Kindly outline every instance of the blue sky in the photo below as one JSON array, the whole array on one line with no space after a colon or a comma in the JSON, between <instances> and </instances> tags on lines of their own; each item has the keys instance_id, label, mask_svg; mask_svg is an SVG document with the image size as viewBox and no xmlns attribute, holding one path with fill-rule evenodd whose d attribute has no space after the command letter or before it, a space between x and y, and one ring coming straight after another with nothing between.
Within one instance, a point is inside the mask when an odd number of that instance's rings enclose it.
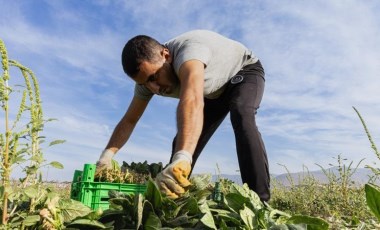
<instances>
[{"instance_id":1,"label":"blue sky","mask_svg":"<svg viewBox=\"0 0 380 230\"><path fill-rule=\"evenodd\" d=\"M55 160L64 164L64 170L44 169L44 177L53 180L71 180L75 169L82 169L85 163L95 163L107 143L113 129L125 112L133 93L133 82L123 73L120 61L121 50L128 39L139 34L147 34L163 42L183 32L194 29L210 29L241 42L253 50L262 62L266 71L266 89L261 107L257 116L257 121L265 142L270 163L270 171L274 174L285 173L284 164L290 172L302 171L305 167L311 170L320 169L316 164L326 167L337 163L335 159L339 154L356 164L365 157L362 166L379 162L372 150L359 120L351 106L357 107L365 119L375 141L380 146L380 92L380 1L330 1L326 0L304 1L285 0L281 1L269 0L217 1L185 0L142 1L70 0L62 1L54 0L12 1L0 0L0 37L6 44L10 58L17 60L34 71L39 80L45 118L55 118L59 120L46 124L43 135L49 140L64 139L66 143L50 147L44 147L44 156L49 161ZM127 161L167 162L170 154L172 138L176 133L175 118L176 99L154 97L130 140L116 156L118 162ZM215 173L218 165L222 173L235 174L238 169L233 133L230 121L226 119L205 149L193 172L198 173L206 172ZM9 84L13 86L20 83L20 74L13 70ZM0 113L0 124L2 133L4 128L4 114Z\"/></svg>"}]
</instances>

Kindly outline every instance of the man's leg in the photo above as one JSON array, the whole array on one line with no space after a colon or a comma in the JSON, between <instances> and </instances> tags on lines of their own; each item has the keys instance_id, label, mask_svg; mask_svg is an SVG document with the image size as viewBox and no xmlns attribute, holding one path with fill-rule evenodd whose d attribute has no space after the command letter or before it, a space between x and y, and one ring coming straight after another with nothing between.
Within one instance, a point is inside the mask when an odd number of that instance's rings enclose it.
<instances>
[{"instance_id":1,"label":"man's leg","mask_svg":"<svg viewBox=\"0 0 380 230\"><path fill-rule=\"evenodd\" d=\"M262 201L268 201L270 198L270 193L269 186L270 182L268 162L265 147L260 133L256 125L255 117L256 111L259 107L263 95L264 87L264 73L261 67L260 62L254 66L240 72L238 73L244 76L244 80L241 82L234 85L230 83L228 93L231 120L235 135L239 165L243 183L247 183L249 187L257 193Z\"/></svg>"}]
</instances>

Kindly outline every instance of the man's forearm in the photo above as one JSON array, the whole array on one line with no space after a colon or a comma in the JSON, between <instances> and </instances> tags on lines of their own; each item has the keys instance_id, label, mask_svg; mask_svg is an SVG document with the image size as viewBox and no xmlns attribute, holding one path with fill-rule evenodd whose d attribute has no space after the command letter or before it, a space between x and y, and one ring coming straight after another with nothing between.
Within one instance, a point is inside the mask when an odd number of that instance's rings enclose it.
<instances>
[{"instance_id":1,"label":"man's forearm","mask_svg":"<svg viewBox=\"0 0 380 230\"><path fill-rule=\"evenodd\" d=\"M178 106L177 111L177 121L178 131L176 143L175 151L185 150L193 154L195 150L202 129L203 123L203 106L204 104L203 99L196 98L187 99L181 100Z\"/></svg>"},{"instance_id":2,"label":"man's forearm","mask_svg":"<svg viewBox=\"0 0 380 230\"><path fill-rule=\"evenodd\" d=\"M181 84L180 101L177 108L177 125L178 129L176 142L175 151L184 150L192 154L194 153L195 149L203 127L203 114L204 100L203 96L204 80L204 64L197 60L190 60L181 65L179 73L179 77Z\"/></svg>"},{"instance_id":3,"label":"man's forearm","mask_svg":"<svg viewBox=\"0 0 380 230\"><path fill-rule=\"evenodd\" d=\"M117 126L116 126L110 139L106 147L106 149L110 149L111 150L115 153L127 142L136 124L129 123L124 121L120 121Z\"/></svg>"},{"instance_id":4,"label":"man's forearm","mask_svg":"<svg viewBox=\"0 0 380 230\"><path fill-rule=\"evenodd\" d=\"M132 100L130 105L126 113L120 121L115 128L111 137L105 149L110 149L115 153L127 142L136 125L143 113L149 101L145 101L135 97Z\"/></svg>"}]
</instances>

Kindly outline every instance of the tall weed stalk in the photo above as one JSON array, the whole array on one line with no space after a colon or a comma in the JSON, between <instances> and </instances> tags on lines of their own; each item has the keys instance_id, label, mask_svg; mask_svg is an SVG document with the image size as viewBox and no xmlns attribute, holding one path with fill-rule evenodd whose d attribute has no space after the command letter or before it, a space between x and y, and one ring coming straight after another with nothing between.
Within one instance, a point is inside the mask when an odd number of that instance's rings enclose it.
<instances>
[{"instance_id":1,"label":"tall weed stalk","mask_svg":"<svg viewBox=\"0 0 380 230\"><path fill-rule=\"evenodd\" d=\"M45 162L40 144L43 142L44 137L40 135L44 125L48 120L43 120L42 106L37 78L31 70L14 60L9 60L6 48L4 43L0 38L0 48L2 63L2 73L0 79L0 103L4 116L4 120L5 128L4 133L0 133L0 149L1 183L0 192L1 198L2 224L5 225L15 212L21 201L25 201L25 197L30 199L29 212L33 212L35 208L42 196L39 193L42 180L41 167L43 167ZM12 88L9 83L10 79L10 67L20 70L23 81L22 94L17 113L12 121L10 114L10 96L17 91ZM22 166L25 174L24 178L20 178L20 184L16 188L10 184L12 171L17 166ZM52 162L44 165L50 165L56 168L64 168L59 162ZM24 191L27 186L33 190ZM55 141L50 144L61 143L61 141ZM26 120L28 122L20 122Z\"/></svg>"}]
</instances>

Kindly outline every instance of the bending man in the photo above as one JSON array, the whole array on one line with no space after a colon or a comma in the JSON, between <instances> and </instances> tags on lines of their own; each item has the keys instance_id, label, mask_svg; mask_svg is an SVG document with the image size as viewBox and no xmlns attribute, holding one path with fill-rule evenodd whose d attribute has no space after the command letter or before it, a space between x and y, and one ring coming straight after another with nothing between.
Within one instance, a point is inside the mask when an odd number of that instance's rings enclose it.
<instances>
[{"instance_id":1,"label":"bending man","mask_svg":"<svg viewBox=\"0 0 380 230\"><path fill-rule=\"evenodd\" d=\"M177 110L177 134L173 141L172 154L169 165L157 176L156 181L162 192L173 198L180 196L189 184L188 178L198 158L206 144L229 112L235 137L238 160L243 183L247 183L250 188L257 193L262 201L268 201L270 197L268 161L263 141L256 125L255 116L263 95L265 81L263 68L259 60L250 50L240 43L210 31L197 30L185 33L163 44L148 36L142 35L137 36L128 41L122 52L122 63L124 72L136 82L134 96L126 113L116 127L110 139L97 164L97 171L110 166L112 157L127 141L153 95L179 98Z\"/></svg>"}]
</instances>

